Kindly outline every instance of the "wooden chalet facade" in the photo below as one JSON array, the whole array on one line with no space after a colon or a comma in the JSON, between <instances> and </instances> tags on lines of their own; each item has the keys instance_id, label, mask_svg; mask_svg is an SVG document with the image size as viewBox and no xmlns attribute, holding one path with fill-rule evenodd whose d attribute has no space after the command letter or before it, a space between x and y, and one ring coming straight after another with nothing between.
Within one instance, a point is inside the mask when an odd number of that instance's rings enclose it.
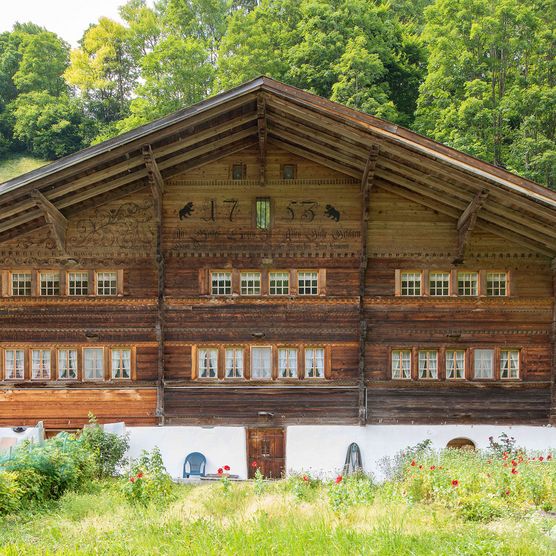
<instances>
[{"instance_id":1,"label":"wooden chalet facade","mask_svg":"<svg viewBox=\"0 0 556 556\"><path fill-rule=\"evenodd\" d=\"M240 426L273 430L292 425L439 424L511 424L544 425L556 423L556 193L397 126L263 77L121 136L75 154L0 185L0 427L33 425L40 419L51 429L81 428L91 411L103 422L124 421L129 426L164 425Z\"/></svg>"}]
</instances>

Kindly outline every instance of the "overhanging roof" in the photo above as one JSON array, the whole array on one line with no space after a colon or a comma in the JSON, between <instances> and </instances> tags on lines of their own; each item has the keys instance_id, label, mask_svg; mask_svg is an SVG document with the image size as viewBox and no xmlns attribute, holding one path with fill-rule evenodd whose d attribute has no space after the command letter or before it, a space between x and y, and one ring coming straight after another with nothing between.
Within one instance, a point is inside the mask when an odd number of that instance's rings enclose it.
<instances>
[{"instance_id":1,"label":"overhanging roof","mask_svg":"<svg viewBox=\"0 0 556 556\"><path fill-rule=\"evenodd\" d=\"M143 145L149 144L164 179L211 162L258 143L261 98L263 99L265 126L268 141L284 149L359 179L363 176L370 149L380 146L374 177L377 186L418 202L458 219L482 191L488 192L488 198L478 213L476 226L518 243L547 256L556 256L556 193L542 186L438 143L406 129L265 77L260 77L240 86L117 137L71 155L0 185L0 241L35 228L43 222L44 216L35 199L37 190L65 216L143 188L148 184L148 172L142 152Z\"/></svg>"}]
</instances>

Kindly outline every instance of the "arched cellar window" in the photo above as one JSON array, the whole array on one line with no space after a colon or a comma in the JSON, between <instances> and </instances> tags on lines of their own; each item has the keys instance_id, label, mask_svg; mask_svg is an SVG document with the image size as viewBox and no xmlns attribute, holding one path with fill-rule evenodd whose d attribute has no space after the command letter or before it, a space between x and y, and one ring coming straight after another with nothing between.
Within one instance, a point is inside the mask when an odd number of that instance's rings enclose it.
<instances>
[{"instance_id":1,"label":"arched cellar window","mask_svg":"<svg viewBox=\"0 0 556 556\"><path fill-rule=\"evenodd\" d=\"M477 448L474 442L467 438L454 438L447 443L447 448L457 449L474 450Z\"/></svg>"}]
</instances>

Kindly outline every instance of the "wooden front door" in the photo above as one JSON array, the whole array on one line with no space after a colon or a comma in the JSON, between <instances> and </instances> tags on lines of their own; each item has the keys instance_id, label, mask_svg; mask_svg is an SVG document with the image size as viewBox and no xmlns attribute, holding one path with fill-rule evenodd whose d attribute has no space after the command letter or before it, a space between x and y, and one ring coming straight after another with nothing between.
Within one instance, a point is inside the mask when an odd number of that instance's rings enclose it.
<instances>
[{"instance_id":1,"label":"wooden front door","mask_svg":"<svg viewBox=\"0 0 556 556\"><path fill-rule=\"evenodd\" d=\"M270 478L277 479L283 476L285 469L285 431L282 429L275 429L259 428L259 429L248 429L248 454L249 478L253 478L256 470L252 462L256 462L258 467L265 478Z\"/></svg>"}]
</instances>

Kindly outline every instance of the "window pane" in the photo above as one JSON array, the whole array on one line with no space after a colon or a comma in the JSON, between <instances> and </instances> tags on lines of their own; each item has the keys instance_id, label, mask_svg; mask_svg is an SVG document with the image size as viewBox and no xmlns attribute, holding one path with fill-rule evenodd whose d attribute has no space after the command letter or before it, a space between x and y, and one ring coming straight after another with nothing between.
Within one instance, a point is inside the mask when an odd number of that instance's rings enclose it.
<instances>
[{"instance_id":1,"label":"window pane","mask_svg":"<svg viewBox=\"0 0 556 556\"><path fill-rule=\"evenodd\" d=\"M446 375L447 379L461 379L465 378L465 352L462 350L446 350Z\"/></svg>"},{"instance_id":2,"label":"window pane","mask_svg":"<svg viewBox=\"0 0 556 556\"><path fill-rule=\"evenodd\" d=\"M9 350L5 350L4 365L5 372L4 375L6 380L20 380L24 379L25 357L25 350L11 349Z\"/></svg>"},{"instance_id":3,"label":"window pane","mask_svg":"<svg viewBox=\"0 0 556 556\"><path fill-rule=\"evenodd\" d=\"M113 349L111 352L111 374L113 379L129 379L131 376L131 350L127 349Z\"/></svg>"},{"instance_id":4,"label":"window pane","mask_svg":"<svg viewBox=\"0 0 556 556\"><path fill-rule=\"evenodd\" d=\"M32 358L32 379L41 379L46 380L50 379L51 367L51 354L50 350L32 350L31 354Z\"/></svg>"},{"instance_id":5,"label":"window pane","mask_svg":"<svg viewBox=\"0 0 556 556\"><path fill-rule=\"evenodd\" d=\"M225 374L226 378L243 378L243 348L226 348L225 353Z\"/></svg>"},{"instance_id":6,"label":"window pane","mask_svg":"<svg viewBox=\"0 0 556 556\"><path fill-rule=\"evenodd\" d=\"M261 274L258 272L246 272L240 274L240 291L241 295L260 295L261 291Z\"/></svg>"},{"instance_id":7,"label":"window pane","mask_svg":"<svg viewBox=\"0 0 556 556\"><path fill-rule=\"evenodd\" d=\"M232 276L230 272L211 272L211 295L231 295L232 291Z\"/></svg>"},{"instance_id":8,"label":"window pane","mask_svg":"<svg viewBox=\"0 0 556 556\"><path fill-rule=\"evenodd\" d=\"M269 295L289 295L289 272L269 272Z\"/></svg>"},{"instance_id":9,"label":"window pane","mask_svg":"<svg viewBox=\"0 0 556 556\"><path fill-rule=\"evenodd\" d=\"M298 274L298 295L318 295L318 271L299 271Z\"/></svg>"},{"instance_id":10,"label":"window pane","mask_svg":"<svg viewBox=\"0 0 556 556\"><path fill-rule=\"evenodd\" d=\"M49 296L60 295L60 276L59 272L40 272L40 294L43 296Z\"/></svg>"},{"instance_id":11,"label":"window pane","mask_svg":"<svg viewBox=\"0 0 556 556\"><path fill-rule=\"evenodd\" d=\"M408 296L417 296L421 295L421 272L401 272L401 295Z\"/></svg>"},{"instance_id":12,"label":"window pane","mask_svg":"<svg viewBox=\"0 0 556 556\"><path fill-rule=\"evenodd\" d=\"M88 272L68 272L68 294L74 296L84 295L88 295L89 291L89 277Z\"/></svg>"},{"instance_id":13,"label":"window pane","mask_svg":"<svg viewBox=\"0 0 556 556\"><path fill-rule=\"evenodd\" d=\"M465 296L478 296L478 272L459 272L457 276L458 278L458 295Z\"/></svg>"},{"instance_id":14,"label":"window pane","mask_svg":"<svg viewBox=\"0 0 556 556\"><path fill-rule=\"evenodd\" d=\"M410 350L392 350L392 379L407 379L411 378L411 354Z\"/></svg>"},{"instance_id":15,"label":"window pane","mask_svg":"<svg viewBox=\"0 0 556 556\"><path fill-rule=\"evenodd\" d=\"M295 378L298 376L297 371L297 348L280 348L278 351L278 373L280 378Z\"/></svg>"},{"instance_id":16,"label":"window pane","mask_svg":"<svg viewBox=\"0 0 556 556\"><path fill-rule=\"evenodd\" d=\"M256 201L256 225L257 229L269 229L270 227L271 212L270 203L270 198L258 198Z\"/></svg>"},{"instance_id":17,"label":"window pane","mask_svg":"<svg viewBox=\"0 0 556 556\"><path fill-rule=\"evenodd\" d=\"M251 367L251 378L268 379L272 378L272 349L269 347L253 347L251 353L252 358Z\"/></svg>"},{"instance_id":18,"label":"window pane","mask_svg":"<svg viewBox=\"0 0 556 556\"><path fill-rule=\"evenodd\" d=\"M104 378L104 351L100 348L86 348L84 351L84 377L88 380L100 380Z\"/></svg>"},{"instance_id":19,"label":"window pane","mask_svg":"<svg viewBox=\"0 0 556 556\"><path fill-rule=\"evenodd\" d=\"M493 378L494 374L493 372L494 366L494 350L490 349L475 349L474 352L474 378Z\"/></svg>"},{"instance_id":20,"label":"window pane","mask_svg":"<svg viewBox=\"0 0 556 556\"><path fill-rule=\"evenodd\" d=\"M438 355L436 350L431 350L429 351L419 351L418 356L419 378L424 379L436 379L438 375L437 374L437 355Z\"/></svg>"},{"instance_id":21,"label":"window pane","mask_svg":"<svg viewBox=\"0 0 556 556\"><path fill-rule=\"evenodd\" d=\"M305 376L308 378L324 378L324 348L305 348Z\"/></svg>"},{"instance_id":22,"label":"window pane","mask_svg":"<svg viewBox=\"0 0 556 556\"><path fill-rule=\"evenodd\" d=\"M117 295L117 272L97 272L97 295L102 296L112 296Z\"/></svg>"},{"instance_id":23,"label":"window pane","mask_svg":"<svg viewBox=\"0 0 556 556\"><path fill-rule=\"evenodd\" d=\"M31 296L31 273L12 273L12 296Z\"/></svg>"},{"instance_id":24,"label":"window pane","mask_svg":"<svg viewBox=\"0 0 556 556\"><path fill-rule=\"evenodd\" d=\"M506 296L507 288L507 275L505 272L501 273L497 273L489 272L487 275L487 296Z\"/></svg>"},{"instance_id":25,"label":"window pane","mask_svg":"<svg viewBox=\"0 0 556 556\"><path fill-rule=\"evenodd\" d=\"M217 378L218 374L218 350L215 348L202 348L198 350L198 374L199 378Z\"/></svg>"},{"instance_id":26,"label":"window pane","mask_svg":"<svg viewBox=\"0 0 556 556\"><path fill-rule=\"evenodd\" d=\"M431 271L429 274L429 294L432 296L448 296L449 292L450 274L447 272L441 272Z\"/></svg>"},{"instance_id":27,"label":"window pane","mask_svg":"<svg viewBox=\"0 0 556 556\"><path fill-rule=\"evenodd\" d=\"M58 375L59 379L77 379L77 350L69 349L58 350Z\"/></svg>"},{"instance_id":28,"label":"window pane","mask_svg":"<svg viewBox=\"0 0 556 556\"><path fill-rule=\"evenodd\" d=\"M515 379L519 377L519 350L501 350L500 355L500 377L503 379Z\"/></svg>"}]
</instances>

